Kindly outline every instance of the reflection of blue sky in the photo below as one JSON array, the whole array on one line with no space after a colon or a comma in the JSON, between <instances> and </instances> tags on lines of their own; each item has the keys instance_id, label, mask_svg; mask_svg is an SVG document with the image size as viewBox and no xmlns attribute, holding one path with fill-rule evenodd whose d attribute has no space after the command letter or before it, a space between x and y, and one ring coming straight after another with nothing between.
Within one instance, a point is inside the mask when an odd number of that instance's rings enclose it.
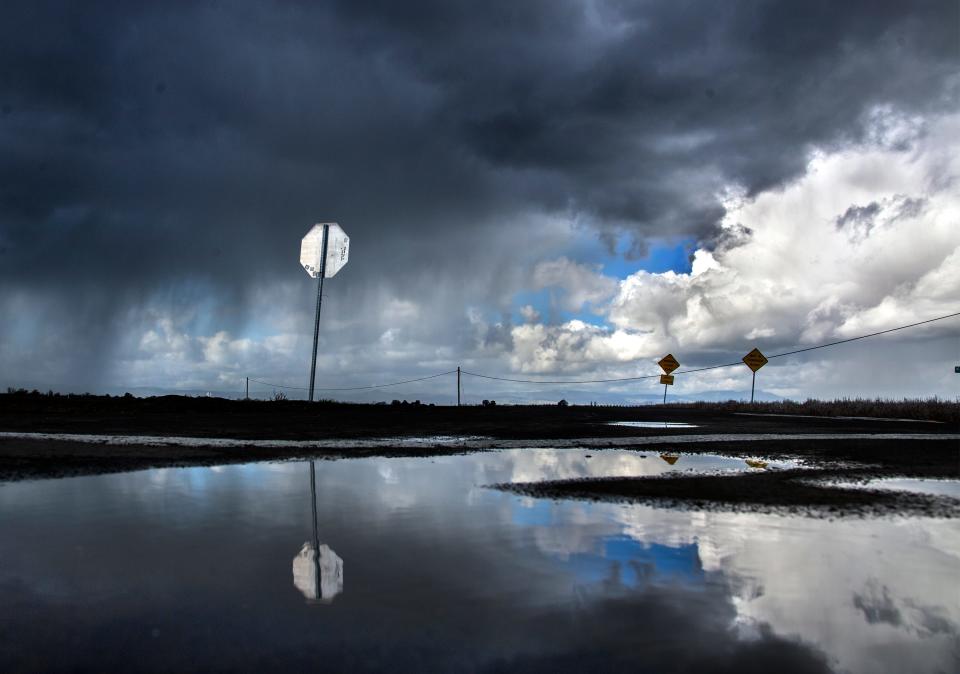
<instances>
[{"instance_id":1,"label":"reflection of blue sky","mask_svg":"<svg viewBox=\"0 0 960 674\"><path fill-rule=\"evenodd\" d=\"M529 505L520 505L519 501L511 511L512 521L516 525L529 527L534 526L551 526L554 522L554 514L552 511L551 502L546 500L536 499Z\"/></svg>"},{"instance_id":2,"label":"reflection of blue sky","mask_svg":"<svg viewBox=\"0 0 960 674\"><path fill-rule=\"evenodd\" d=\"M651 583L678 582L689 585L702 585L704 575L696 541L675 545L641 541L622 532L622 528L606 517L610 524L603 527L589 527L586 522L577 522L580 511L607 510L602 506L598 508L584 503L576 507L547 500L512 498L511 521L515 526L536 530L555 529L555 535L546 538L577 540L577 551L543 549L552 561L572 573L578 583L590 585L613 581L628 587L636 587ZM590 522L597 520L595 516L588 518Z\"/></svg>"},{"instance_id":3,"label":"reflection of blue sky","mask_svg":"<svg viewBox=\"0 0 960 674\"><path fill-rule=\"evenodd\" d=\"M52 603L33 619L45 644L59 645L47 622L72 610L98 639L116 629L119 616L147 635L160 614L176 616L163 630L230 620L211 644L224 650L251 635L309 635L310 641L366 647L371 629L418 638L443 623L459 634L488 634L491 644L524 632L532 614L557 610L552 627L567 625L572 597L606 630L624 615L603 613L606 600L627 601L631 611L643 611L651 597L697 598L697 605L678 627L696 629L703 608L717 611L747 635L766 625L776 634L795 635L822 650L844 671L954 671L960 610L953 593L960 554L960 533L955 522L924 518L833 520L740 513L700 512L636 505L531 499L483 487L493 482L597 474L660 474L674 469L657 456L620 451L555 450L514 450L434 458L363 459L316 462L319 537L350 566L349 590L326 612L303 612L303 597L290 583L290 560L313 533L308 462L161 470L0 485L0 624L24 623L12 599L21 587ZM675 466L720 467L719 458L682 456ZM687 643L666 638L664 649L687 649ZM236 611L239 596L257 610Z\"/></svg>"},{"instance_id":4,"label":"reflection of blue sky","mask_svg":"<svg viewBox=\"0 0 960 674\"><path fill-rule=\"evenodd\" d=\"M705 580L696 542L675 547L653 543L646 544L626 535L615 535L602 538L599 554L576 553L563 562L573 571L579 582L587 584L601 583L616 578L620 584L630 587L636 587L651 583L677 582L689 585L702 585Z\"/></svg>"}]
</instances>

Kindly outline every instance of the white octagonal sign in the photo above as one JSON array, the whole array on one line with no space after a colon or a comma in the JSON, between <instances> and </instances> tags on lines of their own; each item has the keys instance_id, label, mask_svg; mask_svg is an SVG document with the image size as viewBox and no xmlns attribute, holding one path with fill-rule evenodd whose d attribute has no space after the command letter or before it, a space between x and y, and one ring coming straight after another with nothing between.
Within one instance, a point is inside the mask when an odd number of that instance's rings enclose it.
<instances>
[{"instance_id":1,"label":"white octagonal sign","mask_svg":"<svg viewBox=\"0 0 960 674\"><path fill-rule=\"evenodd\" d=\"M332 277L347 263L349 254L349 238L337 223L321 223L313 226L303 238L301 243L300 262L303 267L311 277L316 278L321 274L321 268L325 270L324 277ZM322 265L323 249L323 242L325 231L327 238L327 249L326 264Z\"/></svg>"}]
</instances>

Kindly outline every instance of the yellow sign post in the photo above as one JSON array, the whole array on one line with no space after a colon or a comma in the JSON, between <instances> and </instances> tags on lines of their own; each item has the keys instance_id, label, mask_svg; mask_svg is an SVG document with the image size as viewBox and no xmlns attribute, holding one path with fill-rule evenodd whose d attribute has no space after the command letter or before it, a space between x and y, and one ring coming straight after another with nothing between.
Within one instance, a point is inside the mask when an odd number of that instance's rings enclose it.
<instances>
[{"instance_id":1,"label":"yellow sign post","mask_svg":"<svg viewBox=\"0 0 960 674\"><path fill-rule=\"evenodd\" d=\"M674 377L670 374L678 368L680 364L672 354L668 354L657 363L663 369L666 374L661 376L660 383L664 384L664 394L663 403L666 404L667 390L667 386L674 384Z\"/></svg>"},{"instance_id":2,"label":"yellow sign post","mask_svg":"<svg viewBox=\"0 0 960 674\"><path fill-rule=\"evenodd\" d=\"M659 361L658 364L664 371L668 375L678 368L680 364L672 354L669 354Z\"/></svg>"},{"instance_id":3,"label":"yellow sign post","mask_svg":"<svg viewBox=\"0 0 960 674\"><path fill-rule=\"evenodd\" d=\"M756 347L743 358L742 361L750 368L753 374L751 390L751 405L754 401L754 396L756 372L766 364L768 363L768 359Z\"/></svg>"},{"instance_id":4,"label":"yellow sign post","mask_svg":"<svg viewBox=\"0 0 960 674\"><path fill-rule=\"evenodd\" d=\"M754 372L758 370L768 363L768 359L755 347L750 353L743 357L742 361Z\"/></svg>"}]
</instances>

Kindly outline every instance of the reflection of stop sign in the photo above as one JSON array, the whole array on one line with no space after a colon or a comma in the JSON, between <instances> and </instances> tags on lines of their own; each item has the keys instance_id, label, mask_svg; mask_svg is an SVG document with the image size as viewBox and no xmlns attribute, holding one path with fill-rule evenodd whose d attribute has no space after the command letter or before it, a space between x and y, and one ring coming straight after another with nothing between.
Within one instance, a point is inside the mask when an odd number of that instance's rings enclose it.
<instances>
[{"instance_id":1,"label":"reflection of stop sign","mask_svg":"<svg viewBox=\"0 0 960 674\"><path fill-rule=\"evenodd\" d=\"M315 278L319 277L321 269L325 269L324 277L332 277L347 263L349 255L349 238L337 223L322 223L314 225L311 229L303 238L301 243L300 262L303 267L311 277ZM326 244L326 265L323 256L325 234L327 239Z\"/></svg>"},{"instance_id":2,"label":"reflection of stop sign","mask_svg":"<svg viewBox=\"0 0 960 674\"><path fill-rule=\"evenodd\" d=\"M295 587L309 600L318 600L325 603L331 602L335 596L343 591L343 560L331 549L325 544L319 545L319 549L314 549L312 544L305 542L297 556L293 560L292 568Z\"/></svg>"}]
</instances>

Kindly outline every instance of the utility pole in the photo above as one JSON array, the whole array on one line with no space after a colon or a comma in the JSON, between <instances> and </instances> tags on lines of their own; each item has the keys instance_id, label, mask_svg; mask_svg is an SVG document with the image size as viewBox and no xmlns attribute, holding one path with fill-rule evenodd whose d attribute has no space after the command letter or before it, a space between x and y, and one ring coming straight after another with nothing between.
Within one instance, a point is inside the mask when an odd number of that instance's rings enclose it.
<instances>
[{"instance_id":1,"label":"utility pole","mask_svg":"<svg viewBox=\"0 0 960 674\"><path fill-rule=\"evenodd\" d=\"M457 407L461 406L461 369L458 365L457 372Z\"/></svg>"},{"instance_id":2,"label":"utility pole","mask_svg":"<svg viewBox=\"0 0 960 674\"><path fill-rule=\"evenodd\" d=\"M323 286L326 269L326 264L328 241L329 225L324 224L323 229L322 248L317 297L313 343L309 391L309 401L313 402L314 398L315 380L315 374L318 343L319 323L322 300Z\"/></svg>"}]
</instances>

